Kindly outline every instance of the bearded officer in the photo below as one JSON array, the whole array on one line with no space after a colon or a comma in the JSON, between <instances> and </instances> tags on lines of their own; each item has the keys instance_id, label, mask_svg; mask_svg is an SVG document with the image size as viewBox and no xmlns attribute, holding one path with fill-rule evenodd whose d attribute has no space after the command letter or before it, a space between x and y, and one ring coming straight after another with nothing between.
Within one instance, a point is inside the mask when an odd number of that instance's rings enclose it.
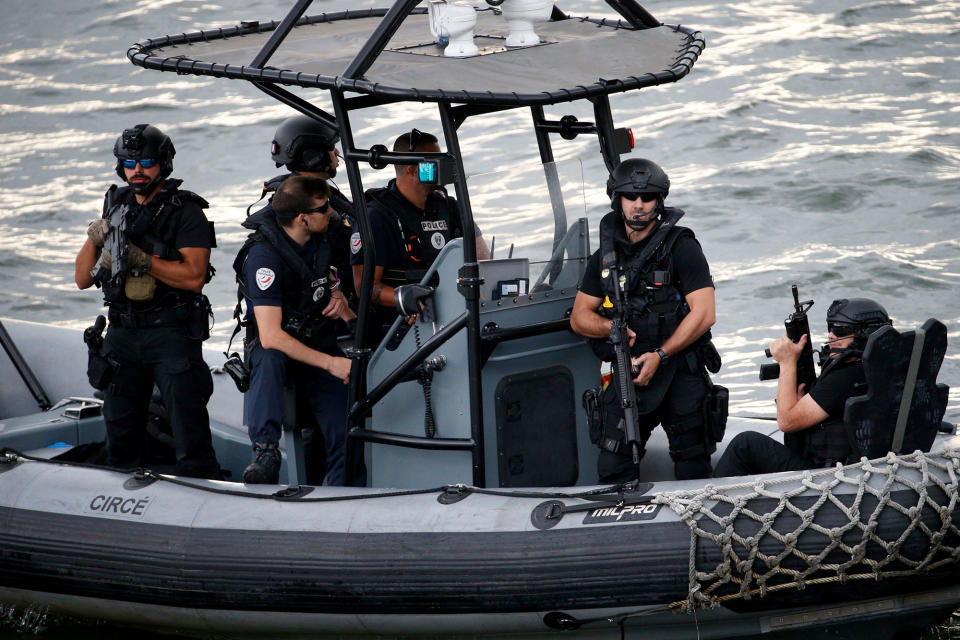
<instances>
[{"instance_id":1,"label":"bearded officer","mask_svg":"<svg viewBox=\"0 0 960 640\"><path fill-rule=\"evenodd\" d=\"M215 244L213 228L203 213L207 201L193 193L180 189L181 180L170 178L175 150L171 139L156 127L144 123L125 130L115 143L116 171L127 186L112 186L106 194L102 218L89 224L87 239L76 257L75 282L80 289L102 286L110 324L98 358L107 365L90 383L103 390L108 465L129 469L141 465L150 399L156 384L168 411L175 441L177 475L217 479L219 470L212 444L206 404L212 392L212 376L202 356L201 342L209 336L210 304L200 291L211 276L210 251Z\"/></svg>"},{"instance_id":2,"label":"bearded officer","mask_svg":"<svg viewBox=\"0 0 960 640\"><path fill-rule=\"evenodd\" d=\"M613 316L617 311L616 279L619 275L627 305L625 311L633 361L639 372L634 379L639 417L640 454L655 425L664 424L677 479L701 478L710 476L710 455L715 449L715 436L710 433L704 410L711 386L704 367L709 363L711 372L719 369L719 357L710 340L709 329L715 321L714 286L707 261L692 231L676 224L685 212L664 204L671 183L660 166L647 159L630 159L620 164L610 176L607 187L613 209L600 222L600 249L589 258L570 320L574 331L589 338L600 358L613 361L614 353L609 341ZM624 482L639 475L623 430L623 413L617 384L611 384L603 394L602 432L596 440L601 449L598 465L601 482Z\"/></svg>"},{"instance_id":3,"label":"bearded officer","mask_svg":"<svg viewBox=\"0 0 960 640\"><path fill-rule=\"evenodd\" d=\"M827 311L828 341L821 352L822 367L816 383L808 394L797 382L797 362L810 337L804 334L796 344L785 335L769 345L770 354L781 364L776 398L777 424L788 444L782 444L767 435L755 432L743 432L734 437L717 463L714 475L720 477L756 474L831 466L837 462L848 463L858 458L851 447L843 421L847 398L866 393L866 382L862 356L868 337L874 332L892 323L885 309L876 301L865 298L836 299Z\"/></svg>"},{"instance_id":4,"label":"bearded officer","mask_svg":"<svg viewBox=\"0 0 960 640\"><path fill-rule=\"evenodd\" d=\"M326 452L326 485L345 485L346 397L351 362L337 346L334 319L347 321L354 317L330 266L338 257L325 236L332 216L328 187L322 179L294 175L283 182L273 198L272 207L247 218L243 226L254 229L233 263L240 282L240 293L247 301L247 361L251 369L248 427L255 457L243 472L243 482L277 484L281 459L278 445L285 418L284 388L288 380L296 387L298 400L307 403L313 418L322 433Z\"/></svg>"},{"instance_id":5,"label":"bearded officer","mask_svg":"<svg viewBox=\"0 0 960 640\"><path fill-rule=\"evenodd\" d=\"M442 249L450 240L463 236L457 202L440 187L420 182L418 165L396 165L396 178L391 180L385 188L371 189L365 193L375 252L375 263L371 298L376 314L376 321L371 322L371 337L378 341L396 318L394 288L404 284L419 283ZM438 140L434 135L414 129L398 137L393 146L395 152L441 153ZM353 275L358 295L363 271L360 235L354 232L351 241ZM477 228L476 237L478 259L489 259L490 252Z\"/></svg>"}]
</instances>

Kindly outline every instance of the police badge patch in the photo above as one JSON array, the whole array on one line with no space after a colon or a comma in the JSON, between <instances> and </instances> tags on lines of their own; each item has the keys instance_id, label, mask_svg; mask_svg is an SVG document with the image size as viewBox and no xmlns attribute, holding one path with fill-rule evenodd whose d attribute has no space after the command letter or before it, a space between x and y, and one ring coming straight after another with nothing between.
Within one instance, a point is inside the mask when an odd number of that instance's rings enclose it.
<instances>
[{"instance_id":1,"label":"police badge patch","mask_svg":"<svg viewBox=\"0 0 960 640\"><path fill-rule=\"evenodd\" d=\"M431 235L431 243L434 248L439 250L447 243L442 233L437 232Z\"/></svg>"},{"instance_id":2,"label":"police badge patch","mask_svg":"<svg viewBox=\"0 0 960 640\"><path fill-rule=\"evenodd\" d=\"M259 268L256 272L256 279L258 288L263 291L269 288L275 280L275 274L273 270L265 267L263 268Z\"/></svg>"},{"instance_id":3,"label":"police badge patch","mask_svg":"<svg viewBox=\"0 0 960 640\"><path fill-rule=\"evenodd\" d=\"M350 238L350 246L352 254L356 254L362 249L362 244L359 232L354 232Z\"/></svg>"}]
</instances>

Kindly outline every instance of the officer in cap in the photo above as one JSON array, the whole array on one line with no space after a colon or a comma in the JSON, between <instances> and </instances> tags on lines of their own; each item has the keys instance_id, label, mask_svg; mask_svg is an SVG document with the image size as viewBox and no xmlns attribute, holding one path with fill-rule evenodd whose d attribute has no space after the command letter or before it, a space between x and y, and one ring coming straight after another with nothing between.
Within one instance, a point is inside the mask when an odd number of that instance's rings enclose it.
<instances>
[{"instance_id":1,"label":"officer in cap","mask_svg":"<svg viewBox=\"0 0 960 640\"><path fill-rule=\"evenodd\" d=\"M250 374L248 429L255 457L243 472L243 482L277 484L281 460L278 444L285 417L284 385L291 383L297 391L298 402L304 402L323 436L326 458L325 485L345 485L345 461L347 388L351 364L337 345L334 321L354 318L330 264L341 257L326 236L333 216L327 184L316 177L292 176L283 181L273 198L272 206L248 217L243 226L253 230L234 262L241 296L247 300L247 325L246 348Z\"/></svg>"},{"instance_id":2,"label":"officer in cap","mask_svg":"<svg viewBox=\"0 0 960 640\"><path fill-rule=\"evenodd\" d=\"M769 345L770 354L781 365L776 398L778 427L785 434L803 436L790 439L790 446L781 444L769 436L754 432L742 432L732 440L716 465L714 476L734 476L813 468L854 461L855 455L850 445L843 422L846 400L865 391L865 375L861 357L869 335L882 327L893 324L885 309L876 301L865 298L836 299L827 311L828 341L821 351L821 370L816 383L808 393L797 383L796 364L810 336L805 335L795 344L785 335Z\"/></svg>"},{"instance_id":3,"label":"officer in cap","mask_svg":"<svg viewBox=\"0 0 960 640\"><path fill-rule=\"evenodd\" d=\"M589 258L570 319L573 330L589 339L600 359L612 361L615 355L609 340L614 314L623 314L627 323L634 366L638 372L633 380L636 392L641 450L655 426L662 423L668 436L677 479L703 478L711 474L710 456L717 440L706 418L705 404L712 388L705 369L719 370L719 356L710 341L709 329L715 321L714 286L707 261L692 231L676 224L685 212L664 204L670 188L669 177L657 164L644 158L623 161L610 176L607 187L612 209L600 222L600 248ZM637 478L638 471L625 437L622 406L616 382L602 393L602 429L597 440L601 449L598 467L601 482L622 482ZM626 309L618 309L618 285L623 292Z\"/></svg>"},{"instance_id":4,"label":"officer in cap","mask_svg":"<svg viewBox=\"0 0 960 640\"><path fill-rule=\"evenodd\" d=\"M212 378L201 352L202 341L208 337L211 308L201 289L211 278L210 251L215 244L213 226L203 214L208 202L192 192L180 189L181 179L171 179L175 149L170 138L153 125L141 124L125 130L115 143L116 172L126 185L113 185L106 194L101 218L89 224L86 240L76 258L75 282L83 290L95 284L103 289L110 324L100 352L91 353L90 383L103 391L108 465L131 469L141 464L150 399L156 384L168 412L176 445L176 472L180 475L205 478L219 478L219 469L213 449L206 405L212 390Z\"/></svg>"},{"instance_id":5,"label":"officer in cap","mask_svg":"<svg viewBox=\"0 0 960 640\"><path fill-rule=\"evenodd\" d=\"M349 246L354 208L353 204L331 181L337 174L340 153L336 146L339 140L339 133L336 127L308 116L298 115L284 120L277 129L272 140L270 149L271 157L277 167L285 166L290 173L278 175L265 182L260 197L276 192L282 182L292 174L322 179L327 182L332 213L326 235L329 242L345 249ZM348 252L342 253L347 257L344 261L333 265L338 271L338 276L343 284L342 290L348 299L352 299L354 287Z\"/></svg>"},{"instance_id":6,"label":"officer in cap","mask_svg":"<svg viewBox=\"0 0 960 640\"><path fill-rule=\"evenodd\" d=\"M371 323L371 338L378 341L396 318L394 288L404 284L419 283L447 242L463 236L457 202L441 186L421 182L417 165L399 165L395 166L396 176L385 187L368 190L365 194L375 251L375 263L371 298L377 321ZM441 153L437 137L415 128L397 137L392 151L408 153L418 152ZM351 239L351 246L354 281L359 291L363 270L360 234L355 232ZM490 251L477 227L476 244L478 259L490 259Z\"/></svg>"}]
</instances>

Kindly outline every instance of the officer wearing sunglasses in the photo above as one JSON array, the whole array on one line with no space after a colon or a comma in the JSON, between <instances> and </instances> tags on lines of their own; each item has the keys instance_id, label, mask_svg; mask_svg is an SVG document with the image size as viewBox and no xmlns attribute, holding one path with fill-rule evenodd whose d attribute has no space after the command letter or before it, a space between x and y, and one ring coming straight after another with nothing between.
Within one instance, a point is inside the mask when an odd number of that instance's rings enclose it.
<instances>
[{"instance_id":1,"label":"officer wearing sunglasses","mask_svg":"<svg viewBox=\"0 0 960 640\"><path fill-rule=\"evenodd\" d=\"M740 433L731 441L715 468L715 476L734 476L814 468L856 461L843 422L846 400L865 391L865 375L861 357L868 337L875 331L892 323L885 309L877 302L864 298L836 299L827 311L828 341L820 352L821 369L815 385L809 390L797 385L796 373L797 361L810 338L806 334L795 344L785 335L769 345L770 354L780 365L776 402L778 427L783 433L799 435L791 448L764 434L753 432Z\"/></svg>"},{"instance_id":2,"label":"officer wearing sunglasses","mask_svg":"<svg viewBox=\"0 0 960 640\"><path fill-rule=\"evenodd\" d=\"M715 320L714 285L705 256L691 229L676 225L684 211L664 204L671 184L667 175L656 163L645 159L628 159L617 166L606 184L612 210L600 222L600 248L588 260L571 317L571 328L589 339L599 358L612 362L615 355L609 339L614 315L625 317L636 375L634 381L639 418L638 438L642 449L655 426L662 424L668 437L677 479L704 478L711 473L710 457L720 436L712 426L706 409L713 387L706 372L719 370L719 356L710 341L709 330ZM592 428L592 438L601 449L598 466L600 482L624 482L638 477L638 470L625 437L622 404L617 384L610 384L600 397L600 417Z\"/></svg>"},{"instance_id":3,"label":"officer wearing sunglasses","mask_svg":"<svg viewBox=\"0 0 960 640\"><path fill-rule=\"evenodd\" d=\"M245 483L277 484L281 459L278 444L286 416L285 385L294 385L298 404L311 415L321 434L311 436L316 445L311 456L321 461L325 450L326 475L314 480L310 478L322 464L308 460L308 481L340 486L347 482L345 466L347 391L351 362L338 347L334 320L348 321L356 317L348 306L334 265L342 258L326 236L333 213L325 180L295 175L286 179L274 195L271 208L248 217L243 226L253 230L233 263L240 283L239 295L247 304L245 350L250 373L248 430L255 454L241 476Z\"/></svg>"},{"instance_id":4,"label":"officer wearing sunglasses","mask_svg":"<svg viewBox=\"0 0 960 640\"><path fill-rule=\"evenodd\" d=\"M209 206L202 197L180 188L182 181L170 178L175 150L171 138L152 125L141 124L125 130L115 143L116 172L126 185L112 186L106 195L101 218L89 224L87 238L76 258L75 282L80 289L101 286L108 309L109 327L100 350L91 353L90 384L103 391L108 464L120 468L141 467L152 390L156 384L166 407L175 442L176 474L204 478L219 478L219 468L212 445L206 404L212 391L212 378L201 352L202 341L209 335L210 305L201 290L211 277L210 252L215 243L213 229L202 210Z\"/></svg>"}]
</instances>

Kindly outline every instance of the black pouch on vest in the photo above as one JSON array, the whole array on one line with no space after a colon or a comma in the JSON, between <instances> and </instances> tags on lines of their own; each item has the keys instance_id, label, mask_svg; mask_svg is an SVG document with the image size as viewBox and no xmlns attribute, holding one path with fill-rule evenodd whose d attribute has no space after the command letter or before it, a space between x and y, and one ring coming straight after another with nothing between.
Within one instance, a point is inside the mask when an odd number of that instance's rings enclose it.
<instances>
[{"instance_id":1,"label":"black pouch on vest","mask_svg":"<svg viewBox=\"0 0 960 640\"><path fill-rule=\"evenodd\" d=\"M600 402L601 388L589 388L583 392L582 403L585 411L590 440L593 444L597 445L601 442L603 426L602 413Z\"/></svg>"},{"instance_id":2,"label":"black pouch on vest","mask_svg":"<svg viewBox=\"0 0 960 640\"><path fill-rule=\"evenodd\" d=\"M189 304L189 312L186 319L186 328L188 336L192 339L202 341L207 340L210 336L210 322L213 316L211 304L206 296L201 294L195 297L193 301Z\"/></svg>"},{"instance_id":3,"label":"black pouch on vest","mask_svg":"<svg viewBox=\"0 0 960 640\"><path fill-rule=\"evenodd\" d=\"M711 385L704 401L705 405L705 420L709 437L714 443L718 443L722 441L724 436L728 414L729 392L727 388L719 385Z\"/></svg>"},{"instance_id":4,"label":"black pouch on vest","mask_svg":"<svg viewBox=\"0 0 960 640\"><path fill-rule=\"evenodd\" d=\"M711 373L717 373L720 369L722 365L721 357L718 351L711 341L707 341L700 349L700 355L707 370Z\"/></svg>"}]
</instances>

